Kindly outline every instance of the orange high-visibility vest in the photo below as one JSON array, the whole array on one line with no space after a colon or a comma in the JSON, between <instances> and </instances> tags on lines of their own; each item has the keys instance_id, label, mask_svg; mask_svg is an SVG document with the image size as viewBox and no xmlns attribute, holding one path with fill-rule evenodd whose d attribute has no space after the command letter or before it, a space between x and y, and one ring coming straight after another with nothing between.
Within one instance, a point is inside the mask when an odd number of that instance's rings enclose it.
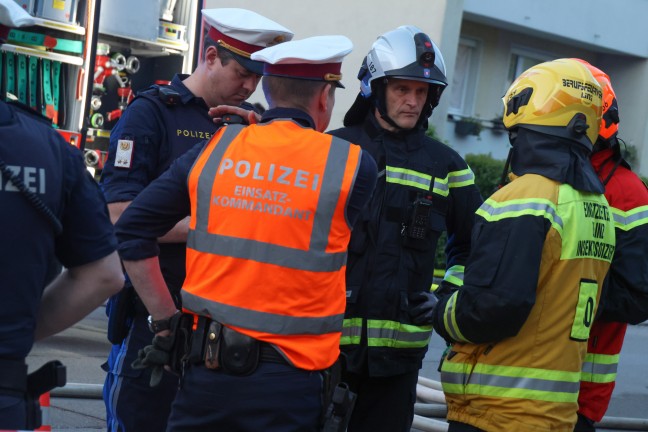
<instances>
[{"instance_id":1,"label":"orange high-visibility vest","mask_svg":"<svg viewBox=\"0 0 648 432\"><path fill-rule=\"evenodd\" d=\"M346 217L346 208L360 162L360 148L345 141L301 126L291 120L276 120L269 123L248 126L232 125L220 129L198 157L189 175L188 182L191 204L191 216L187 246L187 274L182 292L183 308L198 315L207 316L251 337L275 345L296 368L318 370L331 366L337 359L345 305L345 276L347 247L351 230Z\"/></svg>"}]
</instances>

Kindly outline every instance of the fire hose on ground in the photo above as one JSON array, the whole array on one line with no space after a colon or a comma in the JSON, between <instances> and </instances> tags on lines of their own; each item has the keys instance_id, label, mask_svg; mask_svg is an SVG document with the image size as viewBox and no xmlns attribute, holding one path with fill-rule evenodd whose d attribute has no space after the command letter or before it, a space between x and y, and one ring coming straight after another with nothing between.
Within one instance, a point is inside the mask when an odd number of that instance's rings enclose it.
<instances>
[{"instance_id":1,"label":"fire hose on ground","mask_svg":"<svg viewBox=\"0 0 648 432\"><path fill-rule=\"evenodd\" d=\"M442 432L447 431L448 425L445 419L447 412L444 395L439 382L420 376L417 385L417 402L414 409L415 414L412 427L423 432ZM51 397L60 398L102 399L103 384L68 383L63 387L51 390ZM648 431L648 419L616 417L604 417L597 427L603 429L617 429L631 431Z\"/></svg>"}]
</instances>

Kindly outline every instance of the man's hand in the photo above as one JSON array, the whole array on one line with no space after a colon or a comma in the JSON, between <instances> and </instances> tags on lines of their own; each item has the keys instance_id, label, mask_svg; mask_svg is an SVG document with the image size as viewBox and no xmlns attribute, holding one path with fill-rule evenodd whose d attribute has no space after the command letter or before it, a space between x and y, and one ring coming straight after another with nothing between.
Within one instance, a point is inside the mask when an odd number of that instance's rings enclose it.
<instances>
[{"instance_id":1,"label":"man's hand","mask_svg":"<svg viewBox=\"0 0 648 432\"><path fill-rule=\"evenodd\" d=\"M219 124L223 122L223 116L227 114L234 114L240 116L247 121L248 124L253 124L257 123L261 120L261 116L255 112L246 110L240 107L225 105L218 105L220 106L213 107L209 109L209 114L213 119L214 123Z\"/></svg>"},{"instance_id":2,"label":"man's hand","mask_svg":"<svg viewBox=\"0 0 648 432\"><path fill-rule=\"evenodd\" d=\"M170 353L173 346L174 339L168 330L157 334L153 339L152 344L145 347L138 352L138 358L130 365L135 369L142 369L151 368L150 386L154 387L158 386L162 379L164 372L165 366L169 365L170 361Z\"/></svg>"},{"instance_id":3,"label":"man's hand","mask_svg":"<svg viewBox=\"0 0 648 432\"><path fill-rule=\"evenodd\" d=\"M409 295L409 300L410 308L409 313L413 323L417 325L428 325L432 324L433 312L438 300L435 294L427 292L420 292Z\"/></svg>"}]
</instances>

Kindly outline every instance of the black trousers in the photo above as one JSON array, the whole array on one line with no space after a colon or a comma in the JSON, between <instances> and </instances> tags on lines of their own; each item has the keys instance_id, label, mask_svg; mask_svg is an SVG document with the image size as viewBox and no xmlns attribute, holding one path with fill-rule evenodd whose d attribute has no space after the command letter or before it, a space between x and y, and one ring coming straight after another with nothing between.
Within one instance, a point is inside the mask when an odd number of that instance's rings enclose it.
<instances>
[{"instance_id":1,"label":"black trousers","mask_svg":"<svg viewBox=\"0 0 648 432\"><path fill-rule=\"evenodd\" d=\"M260 362L256 371L246 376L236 376L227 374L221 370L209 370L203 365L192 365L185 372L182 384L173 403L167 427L167 432L203 432L208 431L231 432L318 432L322 409L322 392L323 380L320 372L300 370L289 365L269 362Z\"/></svg>"},{"instance_id":2,"label":"black trousers","mask_svg":"<svg viewBox=\"0 0 648 432\"><path fill-rule=\"evenodd\" d=\"M406 374L388 377L371 377L367 374L345 373L342 378L358 396L347 431L352 432L410 432L414 414L414 404L416 400L416 384L418 380L418 370Z\"/></svg>"},{"instance_id":3,"label":"black trousers","mask_svg":"<svg viewBox=\"0 0 648 432\"><path fill-rule=\"evenodd\" d=\"M474 426L463 423L452 421L449 422L449 427L448 432L485 432L484 430L474 427Z\"/></svg>"},{"instance_id":4,"label":"black trousers","mask_svg":"<svg viewBox=\"0 0 648 432\"><path fill-rule=\"evenodd\" d=\"M594 425L594 421L584 416L580 413L578 413L578 419L573 432L595 432L596 430Z\"/></svg>"}]
</instances>

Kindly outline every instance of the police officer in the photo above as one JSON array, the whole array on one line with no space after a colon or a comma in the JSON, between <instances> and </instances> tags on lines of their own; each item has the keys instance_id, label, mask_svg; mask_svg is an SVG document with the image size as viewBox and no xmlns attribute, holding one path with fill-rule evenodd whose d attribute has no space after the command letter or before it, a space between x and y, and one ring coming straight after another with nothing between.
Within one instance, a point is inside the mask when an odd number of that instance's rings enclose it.
<instances>
[{"instance_id":1,"label":"police officer","mask_svg":"<svg viewBox=\"0 0 648 432\"><path fill-rule=\"evenodd\" d=\"M253 54L252 59L266 62L262 87L271 108L263 114L261 123L245 127L236 125L220 129L204 149L192 149L136 198L116 225L123 262L139 295L147 306L159 331L147 353L168 351L169 328L177 309L161 280L154 238L169 229L175 222L191 212L189 239L187 243L187 276L182 289L183 309L199 317L188 366L172 408L168 430L287 431L317 431L320 424L323 385L321 371L330 367L338 358L345 298L344 273L347 246L352 226L370 195L376 179L376 164L366 152L346 141L322 133L330 121L336 87L340 86L342 58L352 50L352 43L344 36L320 36L271 47Z\"/></svg>"},{"instance_id":2,"label":"police officer","mask_svg":"<svg viewBox=\"0 0 648 432\"><path fill-rule=\"evenodd\" d=\"M591 160L599 178L605 186L605 194L614 216L616 239L616 247L599 313L591 329L586 359L583 365L578 403L578 419L574 432L595 432L594 422L600 422L607 410L614 389L619 358L628 324L638 324L648 319L648 261L646 254L648 247L648 189L639 176L632 172L630 166L622 157L620 141L618 137L619 111L617 100L608 75L599 69L581 60L590 70L601 86L603 93L603 112L600 129Z\"/></svg>"},{"instance_id":3,"label":"police officer","mask_svg":"<svg viewBox=\"0 0 648 432\"><path fill-rule=\"evenodd\" d=\"M116 242L105 202L98 187L85 168L81 152L66 142L52 127L51 121L24 107L0 101L0 221L0 282L3 300L0 305L0 429L24 429L36 427L34 418L27 419L28 404L27 366L25 360L35 341L56 333L77 322L121 288L124 280L116 250ZM36 23L14 0L0 0L0 45L11 27ZM46 286L54 257L66 267Z\"/></svg>"},{"instance_id":4,"label":"police officer","mask_svg":"<svg viewBox=\"0 0 648 432\"><path fill-rule=\"evenodd\" d=\"M472 251L466 270L463 286L451 295L440 300L433 312L433 323L436 331L453 344L441 366L441 379L448 407L449 431L507 431L532 432L572 431L577 418L579 383L589 335L601 291L615 248L614 220L603 194L604 189L589 160L601 120L601 87L583 64L573 59L559 59L537 65L522 73L509 88L503 100L505 109L503 120L510 134L512 181L487 199L477 212Z\"/></svg>"},{"instance_id":5,"label":"police officer","mask_svg":"<svg viewBox=\"0 0 648 432\"><path fill-rule=\"evenodd\" d=\"M474 183L474 175L463 159L449 147L426 136L427 121L447 84L443 58L437 46L416 26L402 26L379 37L366 57L359 74L361 92L344 119L345 128L330 133L357 143L376 158L380 175L371 204L363 211L351 237L347 270L347 304L342 341L342 349L348 362L345 380L359 394L348 431L409 431L413 418L417 379L432 331L427 315L437 299L431 292L436 247L440 234L447 229L449 241L446 248L447 270L440 289L446 291L461 285L463 270L470 248L470 237L475 211L483 201Z\"/></svg>"},{"instance_id":6,"label":"police officer","mask_svg":"<svg viewBox=\"0 0 648 432\"><path fill-rule=\"evenodd\" d=\"M227 9L204 9L202 14L210 29L205 38L202 60L191 75L176 75L169 86L155 86L139 95L128 107L111 133L108 161L102 175L101 182L113 222L118 220L123 211L144 188L168 168L170 163L200 141L209 140L218 127L208 114L208 107L224 104L236 106L242 104L255 90L262 72L262 64L250 59L250 53L292 38L292 32L273 21L248 10L231 8ZM149 388L149 377L142 371L130 367L139 350L148 344L153 336L148 327L147 320L148 312L138 299L133 300L132 289L129 282L125 292L110 303L109 337L114 344L106 367L108 372L104 388L104 399L107 411L108 430L137 431L157 431L164 430L171 402L177 388L177 377L166 373L161 384L155 389ZM176 300L185 275L185 244L187 233L187 219L159 237L161 267L166 283ZM146 411L155 412L156 416L141 416Z\"/></svg>"}]
</instances>

